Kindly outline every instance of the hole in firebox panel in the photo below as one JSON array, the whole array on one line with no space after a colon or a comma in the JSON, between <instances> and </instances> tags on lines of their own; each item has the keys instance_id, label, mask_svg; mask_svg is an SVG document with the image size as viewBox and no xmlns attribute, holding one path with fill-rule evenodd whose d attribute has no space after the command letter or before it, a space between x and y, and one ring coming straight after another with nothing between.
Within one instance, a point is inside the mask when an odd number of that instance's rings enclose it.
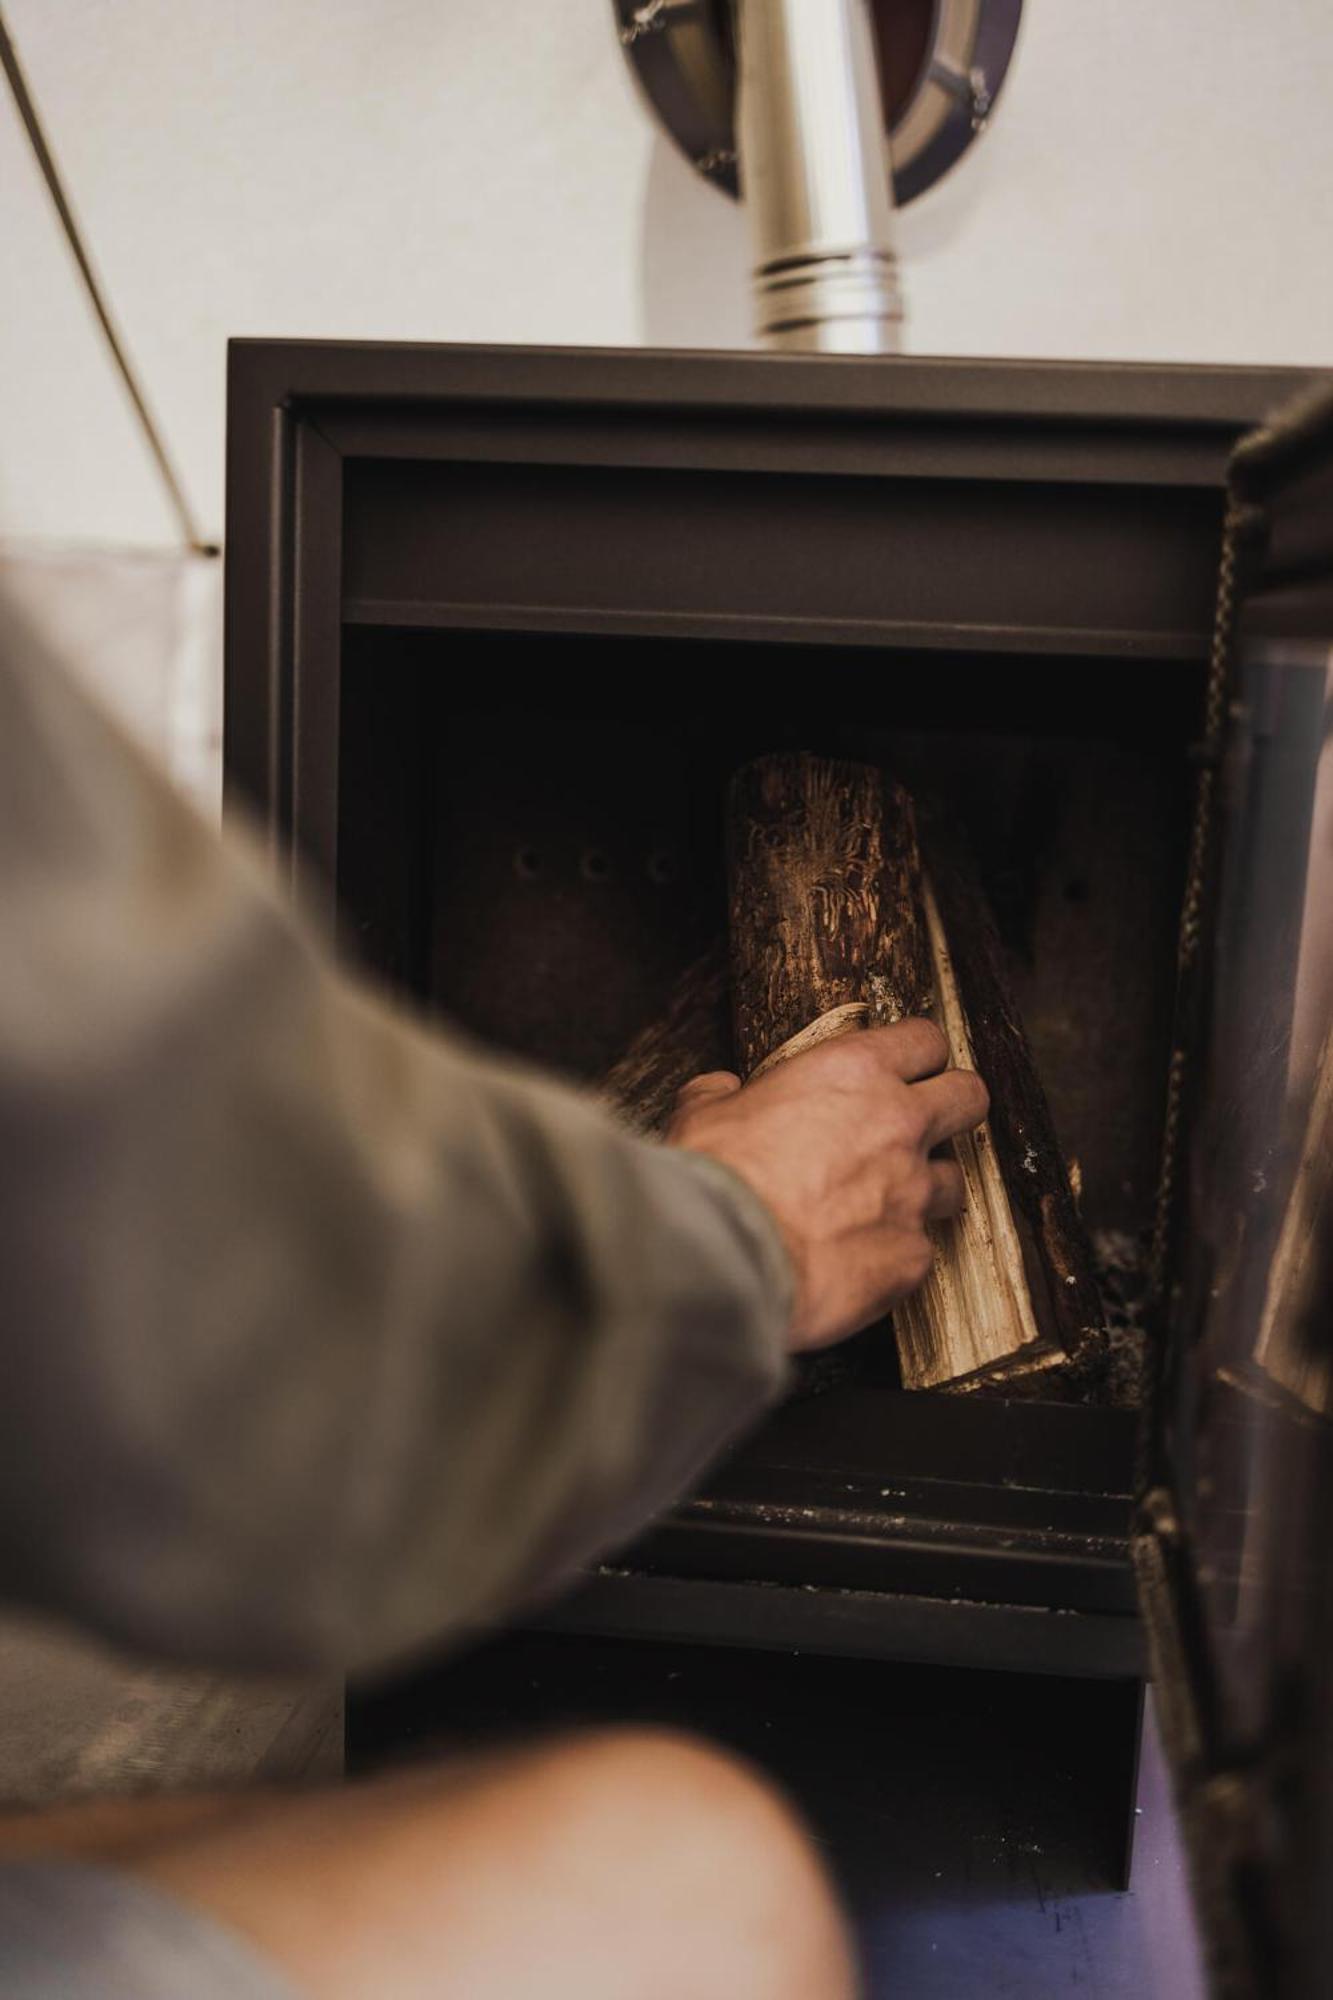
<instances>
[{"instance_id":1,"label":"hole in firebox panel","mask_svg":"<svg viewBox=\"0 0 1333 2000\"><path fill-rule=\"evenodd\" d=\"M723 803L729 775L752 755L798 748L880 764L964 831L1001 936L1008 972L1107 1285L1109 1316L1133 1316L1155 1191L1190 791L1189 744L1197 733L1202 669L1173 662L965 655L662 640L359 630L345 637L338 885L349 935L377 971L468 1031L582 1080L596 1080L663 1009L682 970L725 934ZM731 1066L731 1048L722 1038L707 1063Z\"/></svg>"}]
</instances>

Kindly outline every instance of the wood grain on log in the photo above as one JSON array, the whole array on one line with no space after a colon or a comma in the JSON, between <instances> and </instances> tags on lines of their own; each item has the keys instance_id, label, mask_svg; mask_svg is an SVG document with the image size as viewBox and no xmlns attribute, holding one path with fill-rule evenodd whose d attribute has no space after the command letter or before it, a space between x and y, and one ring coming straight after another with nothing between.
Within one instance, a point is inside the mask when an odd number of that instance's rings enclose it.
<instances>
[{"instance_id":1,"label":"wood grain on log","mask_svg":"<svg viewBox=\"0 0 1333 2000\"><path fill-rule=\"evenodd\" d=\"M958 1217L930 1227L936 1250L933 1266L920 1289L893 1309L893 1320L905 1388L922 1388L967 1381L1002 1367L1009 1371L1050 1365L1062 1358L1060 1351L1046 1346L1033 1310L1019 1234L998 1161L989 1120L951 1143L965 1180L966 1206ZM922 884L935 980L935 1018L948 1040L950 1066L973 1069L977 1066L961 997L933 890Z\"/></svg>"},{"instance_id":2,"label":"wood grain on log","mask_svg":"<svg viewBox=\"0 0 1333 2000\"><path fill-rule=\"evenodd\" d=\"M924 855L958 987L963 998L974 1064L991 1092L989 1130L1022 1247L1034 1317L1046 1341L1058 1349L1089 1389L1094 1388L1107 1360L1102 1304L1090 1249L1048 1103L1005 973L1001 944L969 857L953 834L930 819L923 830Z\"/></svg>"}]
</instances>

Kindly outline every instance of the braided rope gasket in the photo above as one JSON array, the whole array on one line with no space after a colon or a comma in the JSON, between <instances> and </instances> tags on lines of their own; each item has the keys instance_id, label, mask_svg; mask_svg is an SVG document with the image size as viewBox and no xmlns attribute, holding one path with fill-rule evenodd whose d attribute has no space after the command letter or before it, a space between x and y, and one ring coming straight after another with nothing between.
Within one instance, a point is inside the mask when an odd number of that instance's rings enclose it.
<instances>
[{"instance_id":1,"label":"braided rope gasket","mask_svg":"<svg viewBox=\"0 0 1333 2000\"><path fill-rule=\"evenodd\" d=\"M1220 760L1232 673L1237 606L1236 591L1238 544L1246 510L1229 487L1222 531L1218 579L1204 707L1203 732L1177 945L1177 975L1180 982L1195 971L1202 941L1204 904L1208 888ZM1149 1265L1150 1286L1154 1301L1162 1301L1178 1179L1184 1101L1190 1054L1178 1041L1171 1051L1166 1090L1161 1157Z\"/></svg>"}]
</instances>

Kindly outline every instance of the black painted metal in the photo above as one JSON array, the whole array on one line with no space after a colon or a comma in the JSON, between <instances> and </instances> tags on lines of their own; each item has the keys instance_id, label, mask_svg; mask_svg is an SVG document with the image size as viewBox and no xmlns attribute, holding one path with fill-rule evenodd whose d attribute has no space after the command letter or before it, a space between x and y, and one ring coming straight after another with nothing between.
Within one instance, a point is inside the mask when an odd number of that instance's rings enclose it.
<instances>
[{"instance_id":1,"label":"black painted metal","mask_svg":"<svg viewBox=\"0 0 1333 2000\"><path fill-rule=\"evenodd\" d=\"M345 659L407 628L455 636L478 629L746 638L759 647L872 647L878 676L926 652L984 657L1013 689L1040 664L1075 689L1079 659L1152 660L1168 676L1207 651L1224 464L1238 434L1301 380L1285 372L271 343L236 343L230 358L226 738L229 792L256 807L278 845L292 847L335 905L346 815L401 816L427 776L400 723L394 785L375 780L368 734L349 748L340 729ZM907 1398L851 1382L786 1410L695 1500L589 1590L583 1611L618 1630L687 1628L693 1638L822 1631L830 1647L1115 1675L1137 1672L1139 1652L1129 1560L1135 1422L1128 1412L970 1398ZM419 976L410 935L404 948L370 945L409 984ZM386 885L382 895L405 897L398 933L410 933L423 888Z\"/></svg>"},{"instance_id":2,"label":"black painted metal","mask_svg":"<svg viewBox=\"0 0 1333 2000\"><path fill-rule=\"evenodd\" d=\"M1247 1257L1225 1281L1215 1266L1215 1233L1197 1223L1182 1251L1170 1361L1154 1422L1152 1490L1135 1550L1164 1736L1175 1773L1216 1992L1225 2000L1311 2000L1328 1993L1333 1914L1333 1579L1327 1532L1333 1505L1333 1430L1317 1396L1309 1405L1247 1368L1271 1269L1262 1206L1255 1202ZM1236 924L1237 901L1221 896L1213 1017L1200 1041L1228 1117L1261 1068L1256 1025L1270 996L1284 987L1283 955L1302 934L1306 856L1321 836L1312 796L1320 741L1327 742L1327 667L1333 656L1333 396L1326 394L1274 430L1247 441L1233 468L1233 490L1242 512L1238 662L1225 747L1219 889L1264 851L1279 859L1256 873L1247 928ZM1313 1289L1291 1312L1286 1338L1325 1356L1333 1349L1333 1212L1326 1190ZM1275 1181L1286 1204L1292 1135L1278 1136L1283 1092L1248 1121L1268 1120ZM1286 1061L1290 1023L1274 1008L1267 1031ZM1212 1299L1243 1299L1218 1326L1209 1315ZM1198 1189L1209 1184L1193 1162L1191 1211L1205 1211Z\"/></svg>"},{"instance_id":3,"label":"black painted metal","mask_svg":"<svg viewBox=\"0 0 1333 2000\"><path fill-rule=\"evenodd\" d=\"M1134 1620L1136 1606L1126 1547L1135 1420L1128 1411L958 1398L913 1399L856 1381L787 1406L728 1462L699 1495L635 1548L633 1565L647 1574L772 1583L809 1591L871 1591L965 1602L974 1627L986 1624L983 1606L1002 1604ZM1052 1635L1033 1630L1031 1667ZM878 1625L886 1651L894 1652L891 1618Z\"/></svg>"},{"instance_id":4,"label":"black painted metal","mask_svg":"<svg viewBox=\"0 0 1333 2000\"><path fill-rule=\"evenodd\" d=\"M1140 1678L1146 1666L1141 1631L1135 1620L1124 1615L1080 1615L1027 1606L979 1604L934 1596L890 1595L878 1590L818 1590L812 1587L657 1576L609 1565L595 1573L535 1622L534 1629L657 1638L788 1651L1101 1679Z\"/></svg>"},{"instance_id":5,"label":"black painted metal","mask_svg":"<svg viewBox=\"0 0 1333 2000\"><path fill-rule=\"evenodd\" d=\"M628 1726L683 1729L729 1749L772 1777L818 1830L823 1857L855 1921L866 1914L887 1926L895 1902L906 1921L930 1910L1042 1901L1052 1922L1067 1897L1126 1887L1135 1815L1125 1810L1125 1772L1132 1769L1143 1696L1138 1678L1034 1677L943 1668L933 1652L928 1666L886 1666L878 1659L712 1646L530 1631L505 1635L349 1696L347 1762L353 1776L438 1750L588 1727ZM953 1990L963 2000L991 1989L980 1950ZM1015 1961L1001 1948L995 1966L1011 1971Z\"/></svg>"}]
</instances>

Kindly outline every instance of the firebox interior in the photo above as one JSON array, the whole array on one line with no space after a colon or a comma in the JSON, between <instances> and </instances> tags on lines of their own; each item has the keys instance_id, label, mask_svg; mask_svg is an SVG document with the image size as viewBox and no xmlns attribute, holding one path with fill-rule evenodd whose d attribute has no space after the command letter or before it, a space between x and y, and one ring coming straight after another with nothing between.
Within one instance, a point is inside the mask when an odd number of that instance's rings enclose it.
<instances>
[{"instance_id":1,"label":"firebox interior","mask_svg":"<svg viewBox=\"0 0 1333 2000\"><path fill-rule=\"evenodd\" d=\"M1008 970L1066 1153L1076 1166L1088 1228L1138 1240L1151 1224L1174 981L1174 949L1202 674L1192 663L990 656L597 636L423 631L357 626L346 633L342 686L337 900L363 961L437 1015L507 1050L594 1083L666 1004L676 976L726 932L722 799L731 772L769 749L804 749L881 764L910 787L924 811L962 827L999 929ZM733 1060L725 1028L711 1056L724 1067Z\"/></svg>"}]
</instances>

